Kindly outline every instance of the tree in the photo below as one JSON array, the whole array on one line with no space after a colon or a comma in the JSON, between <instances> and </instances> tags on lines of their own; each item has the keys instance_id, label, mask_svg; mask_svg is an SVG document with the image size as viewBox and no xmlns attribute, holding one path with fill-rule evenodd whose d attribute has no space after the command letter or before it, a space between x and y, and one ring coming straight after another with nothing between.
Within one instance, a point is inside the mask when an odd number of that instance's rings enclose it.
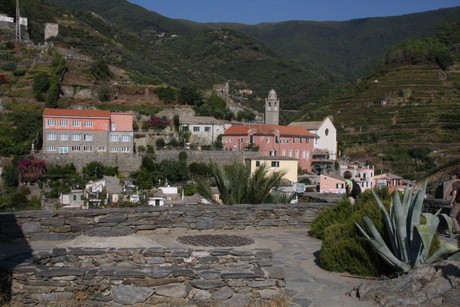
<instances>
[{"instance_id":1,"label":"tree","mask_svg":"<svg viewBox=\"0 0 460 307\"><path fill-rule=\"evenodd\" d=\"M112 74L109 69L108 64L105 60L101 59L95 62L94 62L90 68L90 72L97 80L101 80L105 81L110 79L112 76Z\"/></svg>"},{"instance_id":2,"label":"tree","mask_svg":"<svg viewBox=\"0 0 460 307\"><path fill-rule=\"evenodd\" d=\"M33 81L32 90L33 88L33 93L36 99L40 101L44 101L45 97L45 94L48 90L50 86L50 76L45 72L41 72L34 76Z\"/></svg>"},{"instance_id":3,"label":"tree","mask_svg":"<svg viewBox=\"0 0 460 307\"><path fill-rule=\"evenodd\" d=\"M271 192L272 188L279 185L286 171L269 173L269 167L265 164L261 165L252 175L248 167L236 162L222 167L212 161L209 166L212 178L216 187L218 188L222 202L228 205L245 203L254 204L259 204L273 200ZM209 182L203 178L197 178L198 189L202 195L211 200L211 188Z\"/></svg>"},{"instance_id":4,"label":"tree","mask_svg":"<svg viewBox=\"0 0 460 307\"><path fill-rule=\"evenodd\" d=\"M110 101L111 97L110 88L107 86L102 86L97 90L97 94L99 101L104 102Z\"/></svg>"},{"instance_id":5,"label":"tree","mask_svg":"<svg viewBox=\"0 0 460 307\"><path fill-rule=\"evenodd\" d=\"M32 156L28 156L28 157L19 161L17 166L17 170L20 175L20 180L24 182L35 182L40 179L42 175L46 170L46 162L43 160L39 160Z\"/></svg>"},{"instance_id":6,"label":"tree","mask_svg":"<svg viewBox=\"0 0 460 307\"><path fill-rule=\"evenodd\" d=\"M95 161L86 164L84 168L83 166L82 173L83 175L86 180L97 180L103 178L104 175L111 176L116 176L118 173L118 167L107 167L102 164L102 163Z\"/></svg>"},{"instance_id":7,"label":"tree","mask_svg":"<svg viewBox=\"0 0 460 307\"><path fill-rule=\"evenodd\" d=\"M195 86L185 86L180 89L180 90L178 99L181 104L185 104L192 105L199 107L203 104L203 99L202 95Z\"/></svg>"},{"instance_id":8,"label":"tree","mask_svg":"<svg viewBox=\"0 0 460 307\"><path fill-rule=\"evenodd\" d=\"M171 103L176 101L176 95L177 95L175 90L169 86L165 87L160 87L155 89L154 92L158 97L161 101L163 101L167 103Z\"/></svg>"}]
</instances>

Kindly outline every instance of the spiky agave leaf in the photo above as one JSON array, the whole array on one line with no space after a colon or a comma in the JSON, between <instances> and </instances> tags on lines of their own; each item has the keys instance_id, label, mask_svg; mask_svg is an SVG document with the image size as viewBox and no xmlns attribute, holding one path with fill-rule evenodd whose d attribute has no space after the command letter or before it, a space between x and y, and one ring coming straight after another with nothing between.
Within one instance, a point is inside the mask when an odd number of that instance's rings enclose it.
<instances>
[{"instance_id":1,"label":"spiky agave leaf","mask_svg":"<svg viewBox=\"0 0 460 307\"><path fill-rule=\"evenodd\" d=\"M458 247L454 245L449 243L445 243L425 262L429 264L432 263L437 260L441 257L445 255L454 253L459 251L459 249Z\"/></svg>"},{"instance_id":2,"label":"spiky agave leaf","mask_svg":"<svg viewBox=\"0 0 460 307\"><path fill-rule=\"evenodd\" d=\"M375 192L374 190L371 190L372 193L376 202L380 209L384 222L388 236L389 241L390 239L391 249L393 250L397 250L397 244L395 238L395 231L389 215L386 209L378 196Z\"/></svg>"},{"instance_id":3,"label":"spiky agave leaf","mask_svg":"<svg viewBox=\"0 0 460 307\"><path fill-rule=\"evenodd\" d=\"M374 249L380 256L383 260L396 270L398 271L405 272L409 271L411 267L405 263L401 261L395 256L384 242L379 233L377 238L371 238L359 224L355 223L359 230L370 243ZM366 224L370 229L373 234L375 230L378 234L377 230L370 220L370 225ZM368 226L373 225L370 227Z\"/></svg>"},{"instance_id":4,"label":"spiky agave leaf","mask_svg":"<svg viewBox=\"0 0 460 307\"><path fill-rule=\"evenodd\" d=\"M413 238L414 231L416 226L420 224L421 213L425 196L427 182L424 182L422 187L418 188L415 195L411 200L411 202L407 217L407 232L410 243Z\"/></svg>"},{"instance_id":5,"label":"spiky agave leaf","mask_svg":"<svg viewBox=\"0 0 460 307\"><path fill-rule=\"evenodd\" d=\"M407 216L403 207L400 200L399 194L396 189L393 193L393 205L392 207L394 211L393 217L396 241L399 248L393 251L399 254L398 259L402 260L403 262L407 263L409 259L408 252L407 252L409 245L407 241L407 229L406 224L407 220Z\"/></svg>"}]
</instances>

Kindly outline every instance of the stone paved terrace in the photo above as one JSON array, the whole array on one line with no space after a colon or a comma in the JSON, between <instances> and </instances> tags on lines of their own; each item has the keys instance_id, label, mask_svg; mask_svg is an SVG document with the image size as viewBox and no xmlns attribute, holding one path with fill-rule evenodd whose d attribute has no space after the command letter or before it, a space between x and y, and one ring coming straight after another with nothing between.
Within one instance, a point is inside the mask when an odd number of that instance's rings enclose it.
<instances>
[{"instance_id":1,"label":"stone paved terrace","mask_svg":"<svg viewBox=\"0 0 460 307\"><path fill-rule=\"evenodd\" d=\"M60 247L110 247L121 248L142 247L191 248L178 242L177 238L184 235L205 234L227 234L243 236L254 240L253 244L237 248L246 249L270 248L273 253L273 265L284 268L286 284L285 290L286 294L292 301L292 306L375 306L369 302L362 302L348 295L358 284L368 281L343 274L327 272L319 267L315 261L321 246L321 241L310 237L308 233L308 228L271 229L234 231L222 231L208 230L204 231L180 230L169 231L165 233L153 233L138 234L125 237L106 237L102 238L86 236L78 237L72 240L62 241L31 241L30 246L34 252ZM21 252L19 243L1 244L0 254L12 254L16 252ZM200 247L201 250L207 247Z\"/></svg>"}]
</instances>

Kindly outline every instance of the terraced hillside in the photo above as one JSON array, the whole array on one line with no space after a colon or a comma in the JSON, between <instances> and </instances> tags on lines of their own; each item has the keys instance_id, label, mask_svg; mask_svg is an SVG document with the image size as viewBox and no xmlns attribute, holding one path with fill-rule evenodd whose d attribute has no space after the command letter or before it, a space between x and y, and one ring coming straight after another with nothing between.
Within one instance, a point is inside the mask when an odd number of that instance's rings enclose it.
<instances>
[{"instance_id":1,"label":"terraced hillside","mask_svg":"<svg viewBox=\"0 0 460 307\"><path fill-rule=\"evenodd\" d=\"M326 105L321 111L322 115L333 114L335 123L337 127L342 150L351 157L365 156L380 168L387 170L396 170L412 177L427 168L433 166L437 159L442 159L454 152L458 152L460 141L460 65L455 65L444 71L433 65L408 65L394 68L390 71L361 80L348 95L344 95Z\"/></svg>"}]
</instances>

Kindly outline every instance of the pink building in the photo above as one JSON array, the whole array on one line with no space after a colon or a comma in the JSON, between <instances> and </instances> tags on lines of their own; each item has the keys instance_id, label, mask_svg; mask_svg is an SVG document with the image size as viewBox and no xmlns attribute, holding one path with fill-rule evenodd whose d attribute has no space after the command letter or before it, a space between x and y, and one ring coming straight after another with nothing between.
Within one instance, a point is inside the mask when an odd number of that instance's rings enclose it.
<instances>
[{"instance_id":1,"label":"pink building","mask_svg":"<svg viewBox=\"0 0 460 307\"><path fill-rule=\"evenodd\" d=\"M375 182L375 186L378 188L382 188L384 187L388 188L390 193L392 193L395 189L398 190L402 191L403 189L403 178L397 175L391 174L392 173L388 173L384 174L378 175L374 177Z\"/></svg>"},{"instance_id":2,"label":"pink building","mask_svg":"<svg viewBox=\"0 0 460 307\"><path fill-rule=\"evenodd\" d=\"M225 150L230 151L238 151L251 150L257 148L262 156L275 156L288 157L298 159L300 169L308 171L311 171L311 161L315 136L302 127L295 127L271 125L234 125L225 130L222 139Z\"/></svg>"},{"instance_id":3,"label":"pink building","mask_svg":"<svg viewBox=\"0 0 460 307\"><path fill-rule=\"evenodd\" d=\"M75 153L104 152L128 154L133 154L133 128L132 124L133 118L133 113L113 113L109 111L101 110L84 110L62 109L54 109L46 108L43 113L43 145L42 152L51 154L56 153L62 154Z\"/></svg>"},{"instance_id":4,"label":"pink building","mask_svg":"<svg viewBox=\"0 0 460 307\"><path fill-rule=\"evenodd\" d=\"M345 179L341 176L334 174L322 174L324 175L320 175L320 193L327 193L342 194L346 192L345 189Z\"/></svg>"}]
</instances>

